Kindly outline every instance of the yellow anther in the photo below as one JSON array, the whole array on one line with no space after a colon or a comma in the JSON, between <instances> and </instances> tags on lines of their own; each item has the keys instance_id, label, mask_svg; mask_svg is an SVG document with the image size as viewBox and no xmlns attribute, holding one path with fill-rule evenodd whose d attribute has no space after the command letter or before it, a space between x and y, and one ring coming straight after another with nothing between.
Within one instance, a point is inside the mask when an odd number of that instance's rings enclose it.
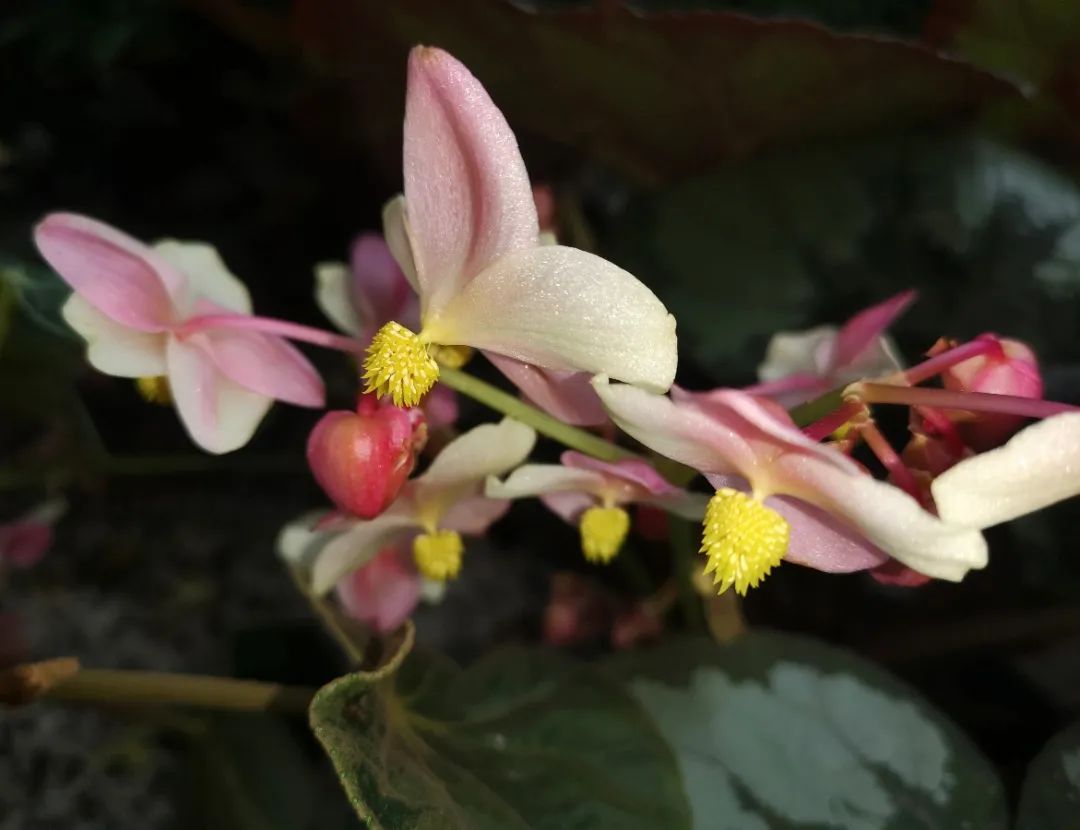
<instances>
[{"instance_id":1,"label":"yellow anther","mask_svg":"<svg viewBox=\"0 0 1080 830\"><path fill-rule=\"evenodd\" d=\"M439 345L433 344L429 347L429 351L438 364L453 369L459 369L466 365L473 356L473 350L470 346L456 345Z\"/></svg>"},{"instance_id":2,"label":"yellow anther","mask_svg":"<svg viewBox=\"0 0 1080 830\"><path fill-rule=\"evenodd\" d=\"M148 402L163 405L170 405L173 401L171 390L167 376L147 376L137 378L136 387L141 397Z\"/></svg>"},{"instance_id":3,"label":"yellow anther","mask_svg":"<svg viewBox=\"0 0 1080 830\"><path fill-rule=\"evenodd\" d=\"M580 529L583 553L588 561L598 563L608 563L613 559L622 547L630 527L630 519L625 510L617 507L608 507L594 506L587 509L581 516Z\"/></svg>"},{"instance_id":4,"label":"yellow anther","mask_svg":"<svg viewBox=\"0 0 1080 830\"><path fill-rule=\"evenodd\" d=\"M389 322L379 329L368 348L364 364L365 393L375 392L380 398L389 394L395 405L409 407L416 406L439 378L439 366L429 352L429 345L413 332L395 322Z\"/></svg>"},{"instance_id":5,"label":"yellow anther","mask_svg":"<svg viewBox=\"0 0 1080 830\"><path fill-rule=\"evenodd\" d=\"M713 585L718 585L721 594L734 584L737 594L745 595L749 587L755 587L783 558L788 548L791 527L781 515L745 493L729 488L721 488L709 502L705 514L703 540L701 551L709 557L704 573L714 573Z\"/></svg>"},{"instance_id":6,"label":"yellow anther","mask_svg":"<svg viewBox=\"0 0 1080 830\"><path fill-rule=\"evenodd\" d=\"M461 567L464 545L460 535L456 531L446 530L439 530L429 533L421 534L414 539L413 546L414 560L420 573L426 578L436 581L444 581L456 577Z\"/></svg>"}]
</instances>

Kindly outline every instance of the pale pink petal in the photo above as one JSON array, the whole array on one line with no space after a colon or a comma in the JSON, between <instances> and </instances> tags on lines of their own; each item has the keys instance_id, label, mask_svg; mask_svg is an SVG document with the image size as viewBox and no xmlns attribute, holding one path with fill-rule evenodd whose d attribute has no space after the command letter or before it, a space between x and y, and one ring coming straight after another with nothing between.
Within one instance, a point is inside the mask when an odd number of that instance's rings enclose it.
<instances>
[{"instance_id":1,"label":"pale pink petal","mask_svg":"<svg viewBox=\"0 0 1080 830\"><path fill-rule=\"evenodd\" d=\"M854 528L835 518L825 511L807 503L790 497L772 497L765 501L766 505L783 515L790 525L790 544L785 560L824 572L839 573L867 570L890 560L889 556L871 543Z\"/></svg>"},{"instance_id":2,"label":"pale pink petal","mask_svg":"<svg viewBox=\"0 0 1080 830\"><path fill-rule=\"evenodd\" d=\"M596 497L580 492L552 492L540 496L541 501L553 512L569 524L576 526L582 513L589 508L597 504Z\"/></svg>"},{"instance_id":3,"label":"pale pink petal","mask_svg":"<svg viewBox=\"0 0 1080 830\"><path fill-rule=\"evenodd\" d=\"M252 304L247 288L227 267L215 248L207 243L165 239L154 243L153 250L158 257L168 263L184 277L186 286L185 296L181 303L182 314L190 314L199 299L203 299L228 312L247 314L252 313Z\"/></svg>"},{"instance_id":4,"label":"pale pink petal","mask_svg":"<svg viewBox=\"0 0 1080 830\"><path fill-rule=\"evenodd\" d=\"M351 299L351 286L353 282L353 275L351 269L343 263L330 262L316 264L314 271L316 280L315 297L316 303L325 316L341 331L358 337L366 330ZM367 336L371 335L372 331L367 331Z\"/></svg>"},{"instance_id":5,"label":"pale pink petal","mask_svg":"<svg viewBox=\"0 0 1080 830\"><path fill-rule=\"evenodd\" d=\"M812 399L830 390L832 386L829 381L825 380L818 376L807 374L795 374L775 380L766 381L742 388L742 391L755 395L768 397L783 406L789 408Z\"/></svg>"},{"instance_id":6,"label":"pale pink petal","mask_svg":"<svg viewBox=\"0 0 1080 830\"><path fill-rule=\"evenodd\" d=\"M583 373L574 373L545 370L496 353L485 352L485 356L518 388L529 402L562 421L577 426L591 426L606 423L609 419L590 382L590 376Z\"/></svg>"},{"instance_id":7,"label":"pale pink petal","mask_svg":"<svg viewBox=\"0 0 1080 830\"><path fill-rule=\"evenodd\" d=\"M245 389L227 378L218 370L205 338L200 334L184 340L170 336L167 344L166 357L171 394L182 422L194 442L208 452L219 454L235 450L247 443L272 403L269 397Z\"/></svg>"},{"instance_id":8,"label":"pale pink petal","mask_svg":"<svg viewBox=\"0 0 1080 830\"><path fill-rule=\"evenodd\" d=\"M424 329L436 343L468 345L503 355L547 369L599 373L658 392L666 391L673 381L677 363L675 321L657 297L635 277L606 260L583 251L562 246L533 247L501 257L478 275L436 315L425 318Z\"/></svg>"},{"instance_id":9,"label":"pale pink petal","mask_svg":"<svg viewBox=\"0 0 1080 830\"><path fill-rule=\"evenodd\" d=\"M393 256L386 242L380 235L373 233L363 233L354 242L351 257L352 278L348 287L352 306L357 312L366 337L370 337L383 325L390 321L396 321L413 331L419 327L419 309L416 296Z\"/></svg>"},{"instance_id":10,"label":"pale pink petal","mask_svg":"<svg viewBox=\"0 0 1080 830\"><path fill-rule=\"evenodd\" d=\"M377 553L387 547L403 544L416 534L419 528L417 518L389 511L369 521L359 521L354 523L349 530L334 537L315 555L311 576L311 588L318 595L326 594L342 578L373 559Z\"/></svg>"},{"instance_id":11,"label":"pale pink petal","mask_svg":"<svg viewBox=\"0 0 1080 830\"><path fill-rule=\"evenodd\" d=\"M31 567L41 560L54 542L54 533L51 525L44 522L25 520L0 525L0 565L21 569Z\"/></svg>"},{"instance_id":12,"label":"pale pink petal","mask_svg":"<svg viewBox=\"0 0 1080 830\"><path fill-rule=\"evenodd\" d=\"M581 492L599 498L609 486L609 479L600 472L584 469L577 469L559 464L526 464L512 471L503 482L492 476L487 479L485 493L489 498L512 499L539 496L549 493L564 492Z\"/></svg>"},{"instance_id":13,"label":"pale pink petal","mask_svg":"<svg viewBox=\"0 0 1080 830\"><path fill-rule=\"evenodd\" d=\"M425 489L440 487L453 487L473 483L480 484L490 475L502 475L523 462L535 445L536 435L534 430L510 418L505 418L496 424L483 424L461 435L445 446L422 476L416 480L417 485Z\"/></svg>"},{"instance_id":14,"label":"pale pink petal","mask_svg":"<svg viewBox=\"0 0 1080 830\"><path fill-rule=\"evenodd\" d=\"M492 524L506 514L510 507L510 500L493 499L478 495L465 498L453 504L442 516L439 522L439 528L453 530L466 535L483 535Z\"/></svg>"},{"instance_id":15,"label":"pale pink petal","mask_svg":"<svg viewBox=\"0 0 1080 830\"><path fill-rule=\"evenodd\" d=\"M205 342L220 372L241 387L267 397L300 406L321 407L325 405L325 392L321 376L299 350L282 338L249 331L216 328L205 333Z\"/></svg>"},{"instance_id":16,"label":"pale pink petal","mask_svg":"<svg viewBox=\"0 0 1080 830\"><path fill-rule=\"evenodd\" d=\"M384 548L373 560L338 581L335 594L348 615L369 625L376 631L387 632L395 630L408 618L419 602L421 590L420 578L407 553L395 547Z\"/></svg>"},{"instance_id":17,"label":"pale pink petal","mask_svg":"<svg viewBox=\"0 0 1080 830\"><path fill-rule=\"evenodd\" d=\"M1080 413L1064 413L1046 419L1022 430L1004 445L960 462L935 479L930 488L940 515L945 519L972 527L986 528L1043 508L1060 501L1080 494Z\"/></svg>"},{"instance_id":18,"label":"pale pink petal","mask_svg":"<svg viewBox=\"0 0 1080 830\"><path fill-rule=\"evenodd\" d=\"M167 273L171 268L159 260L150 248L117 230L90 218L72 214L55 213L48 216L35 227L34 236L37 247L54 270L82 297L99 311L119 323L146 332L161 332L176 322L167 280L182 281L180 277Z\"/></svg>"},{"instance_id":19,"label":"pale pink petal","mask_svg":"<svg viewBox=\"0 0 1080 830\"><path fill-rule=\"evenodd\" d=\"M416 266L412 251L411 233L406 215L404 195L398 194L384 205L382 214L383 224L383 234L390 251L405 278L416 294L420 291L416 273Z\"/></svg>"},{"instance_id":20,"label":"pale pink petal","mask_svg":"<svg viewBox=\"0 0 1080 830\"><path fill-rule=\"evenodd\" d=\"M439 48L415 47L409 55L403 153L405 202L424 313L437 312L473 277L504 254L536 245L539 228L529 180L516 140L505 119L476 78L461 63Z\"/></svg>"},{"instance_id":21,"label":"pale pink petal","mask_svg":"<svg viewBox=\"0 0 1080 830\"><path fill-rule=\"evenodd\" d=\"M77 294L72 294L62 308L63 319L87 342L87 358L90 364L100 371L113 376L135 378L165 375L165 347L167 335L161 332L147 332L127 326L102 313Z\"/></svg>"},{"instance_id":22,"label":"pale pink petal","mask_svg":"<svg viewBox=\"0 0 1080 830\"><path fill-rule=\"evenodd\" d=\"M421 406L428 428L432 431L453 425L457 422L459 415L459 406L456 393L448 387L440 384L434 387L423 399Z\"/></svg>"},{"instance_id":23,"label":"pale pink petal","mask_svg":"<svg viewBox=\"0 0 1080 830\"><path fill-rule=\"evenodd\" d=\"M864 352L873 346L898 317L916 300L917 292L913 290L907 290L856 314L841 327L836 338L832 366L834 371L844 366L856 363Z\"/></svg>"},{"instance_id":24,"label":"pale pink petal","mask_svg":"<svg viewBox=\"0 0 1080 830\"><path fill-rule=\"evenodd\" d=\"M772 337L767 347L764 361L758 367L758 377L764 384L796 376L820 378L829 372L835 350L836 328L832 326L818 326L807 330L779 332Z\"/></svg>"},{"instance_id":25,"label":"pale pink petal","mask_svg":"<svg viewBox=\"0 0 1080 830\"><path fill-rule=\"evenodd\" d=\"M630 459L614 462L603 461L569 449L561 454L560 460L563 465L572 469L592 471L607 477L623 480L655 496L671 495L681 491L663 477L647 462L635 459Z\"/></svg>"}]
</instances>

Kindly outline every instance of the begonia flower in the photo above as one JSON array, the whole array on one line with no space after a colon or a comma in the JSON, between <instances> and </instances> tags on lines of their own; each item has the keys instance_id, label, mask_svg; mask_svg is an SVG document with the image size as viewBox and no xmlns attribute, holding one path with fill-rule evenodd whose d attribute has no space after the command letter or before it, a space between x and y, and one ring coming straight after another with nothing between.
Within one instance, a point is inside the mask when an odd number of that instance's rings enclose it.
<instances>
[{"instance_id":1,"label":"begonia flower","mask_svg":"<svg viewBox=\"0 0 1080 830\"><path fill-rule=\"evenodd\" d=\"M564 246L542 244L530 184L515 138L505 120L475 77L460 62L437 48L417 47L410 53L404 133L404 198L392 201L384 214L384 232L389 246L420 298L420 326L416 333L396 321L384 325L374 337L365 362L366 390L389 396L399 405L415 406L439 377L438 359L446 348L471 347L556 372L599 372L658 391L667 390L674 378L677 357L674 319L650 290L628 273L598 256Z\"/></svg>"},{"instance_id":2,"label":"begonia flower","mask_svg":"<svg viewBox=\"0 0 1080 830\"><path fill-rule=\"evenodd\" d=\"M457 575L465 548L461 535L480 535L509 509L509 500L484 497L484 484L489 475L504 475L525 460L535 442L535 431L509 418L498 423L478 426L447 444L423 474L406 482L394 504L372 520L337 519L324 529L307 530L320 524L319 518L305 517L283 532L278 548L295 561L299 557L310 566L313 591L325 594L344 576L365 564L386 547L411 543L415 563L422 576L442 582Z\"/></svg>"},{"instance_id":3,"label":"begonia flower","mask_svg":"<svg viewBox=\"0 0 1080 830\"><path fill-rule=\"evenodd\" d=\"M928 576L958 581L971 569L986 566L987 546L979 531L940 519L923 509L915 499L894 486L874 479L843 453L808 439L778 405L737 390L719 390L698 395L673 389L674 400L599 377L593 382L615 424L654 451L702 472L717 490L706 509L702 550L708 557L706 572L712 574L721 592L732 586L743 594L784 559L834 573L867 569L894 558Z\"/></svg>"},{"instance_id":4,"label":"begonia flower","mask_svg":"<svg viewBox=\"0 0 1080 830\"><path fill-rule=\"evenodd\" d=\"M1023 429L1002 446L960 461L937 477L931 484L931 490L939 515L948 522L980 529L991 527L1080 494L1080 412L1067 412L1049 417Z\"/></svg>"},{"instance_id":5,"label":"begonia flower","mask_svg":"<svg viewBox=\"0 0 1080 830\"><path fill-rule=\"evenodd\" d=\"M707 499L699 494L689 493L671 484L646 462L632 459L615 462L604 462L574 451L563 452L560 465L531 464L518 467L503 481L489 479L486 489L488 497L510 499L539 496L549 508L567 522L579 528L584 556L589 562L609 563L620 550L630 529L630 517L625 508L633 503L661 507L685 518L700 520L704 514Z\"/></svg>"},{"instance_id":6,"label":"begonia flower","mask_svg":"<svg viewBox=\"0 0 1080 830\"><path fill-rule=\"evenodd\" d=\"M251 302L246 288L227 268L211 245L164 240L150 247L105 224L81 215L51 213L35 229L35 241L43 256L75 292L62 308L65 321L87 341L87 359L97 369L109 375L139 379L139 387L148 399L174 403L181 420L194 442L211 453L224 453L244 446L275 399L301 406L322 407L325 398L322 381L307 359L281 337L233 328L198 329L194 325L202 315L251 315Z\"/></svg>"},{"instance_id":7,"label":"begonia flower","mask_svg":"<svg viewBox=\"0 0 1080 830\"><path fill-rule=\"evenodd\" d=\"M412 613L420 602L422 591L422 581L406 547L390 546L381 550L367 563L341 578L336 585L335 594L345 613L381 632L389 632L397 629Z\"/></svg>"},{"instance_id":8,"label":"begonia flower","mask_svg":"<svg viewBox=\"0 0 1080 830\"><path fill-rule=\"evenodd\" d=\"M788 407L807 401L843 384L896 371L901 366L895 348L884 332L907 308L915 298L915 291L905 291L879 304L860 311L841 327L820 326L801 332L781 332L773 336L767 348L765 360L757 369L760 383L744 390L759 395L765 395Z\"/></svg>"},{"instance_id":9,"label":"begonia flower","mask_svg":"<svg viewBox=\"0 0 1080 830\"><path fill-rule=\"evenodd\" d=\"M66 510L67 506L65 499L55 498L44 502L17 519L0 524L0 568L25 569L37 564L50 549L54 541L54 526Z\"/></svg>"}]
</instances>

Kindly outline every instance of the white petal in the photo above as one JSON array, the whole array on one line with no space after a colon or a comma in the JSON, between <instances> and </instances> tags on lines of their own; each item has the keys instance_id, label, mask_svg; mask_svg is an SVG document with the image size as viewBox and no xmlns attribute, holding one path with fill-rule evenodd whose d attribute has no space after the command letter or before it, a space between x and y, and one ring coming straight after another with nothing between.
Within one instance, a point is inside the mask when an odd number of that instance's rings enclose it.
<instances>
[{"instance_id":1,"label":"white petal","mask_svg":"<svg viewBox=\"0 0 1080 830\"><path fill-rule=\"evenodd\" d=\"M359 335L361 331L360 321L352 305L349 288L352 275L350 268L343 263L318 263L315 267L316 288L315 293L316 303L329 320L340 330L348 334Z\"/></svg>"},{"instance_id":2,"label":"white petal","mask_svg":"<svg viewBox=\"0 0 1080 830\"><path fill-rule=\"evenodd\" d=\"M153 249L157 255L181 272L187 280L189 295L187 313L197 298L204 298L230 311L249 314L252 310L250 295L242 282L230 272L215 248L207 243L197 242L184 242L166 238L154 244Z\"/></svg>"},{"instance_id":3,"label":"white petal","mask_svg":"<svg viewBox=\"0 0 1080 830\"><path fill-rule=\"evenodd\" d=\"M1080 413L1069 412L1051 417L1024 429L1001 447L962 461L938 477L932 484L932 494L941 516L951 521L978 528L989 527L1037 510L1080 493Z\"/></svg>"},{"instance_id":4,"label":"white petal","mask_svg":"<svg viewBox=\"0 0 1080 830\"><path fill-rule=\"evenodd\" d=\"M414 532L416 528L416 520L411 516L385 513L371 520L358 522L349 530L333 539L316 555L312 571L312 590L319 595L328 593L342 577L368 562L382 549Z\"/></svg>"},{"instance_id":5,"label":"white petal","mask_svg":"<svg viewBox=\"0 0 1080 830\"><path fill-rule=\"evenodd\" d=\"M510 418L505 418L497 424L485 424L468 431L445 446L425 473L415 482L425 488L484 483L486 477L502 475L523 462L527 457L535 444L536 434L533 429Z\"/></svg>"},{"instance_id":6,"label":"white petal","mask_svg":"<svg viewBox=\"0 0 1080 830\"><path fill-rule=\"evenodd\" d=\"M652 291L630 274L596 255L563 246L547 246L511 253L499 259L473 279L438 315L424 321L424 329L435 343L468 345L502 354L546 369L600 373L656 391L667 391L674 379L677 361L676 322Z\"/></svg>"},{"instance_id":7,"label":"white petal","mask_svg":"<svg viewBox=\"0 0 1080 830\"><path fill-rule=\"evenodd\" d=\"M954 581L960 581L969 570L985 567L987 560L987 544L978 530L940 519L927 512L910 496L899 488L864 474L850 474L816 458L797 453L788 453L774 464L774 480L787 482L787 486L775 495L790 495L804 500L849 523L873 544L904 564L931 577Z\"/></svg>"},{"instance_id":8,"label":"white petal","mask_svg":"<svg viewBox=\"0 0 1080 830\"><path fill-rule=\"evenodd\" d=\"M599 496L605 489L607 481L603 475L591 470L577 469L561 465L528 464L517 468L503 482L492 476L487 479L485 493L490 498L511 499L536 496L557 492L581 492Z\"/></svg>"},{"instance_id":9,"label":"white petal","mask_svg":"<svg viewBox=\"0 0 1080 830\"><path fill-rule=\"evenodd\" d=\"M797 332L781 332L774 335L769 342L764 360L758 367L758 376L761 381L773 381L797 374L806 373L821 376L828 372L831 355L831 344L835 339L838 329L832 326L820 326L808 330Z\"/></svg>"},{"instance_id":10,"label":"white petal","mask_svg":"<svg viewBox=\"0 0 1080 830\"><path fill-rule=\"evenodd\" d=\"M167 372L171 393L182 422L194 442L210 453L219 454L235 450L247 443L272 403L269 397L249 391L225 377L217 367L200 334L184 340L169 336L166 348Z\"/></svg>"},{"instance_id":11,"label":"white petal","mask_svg":"<svg viewBox=\"0 0 1080 830\"><path fill-rule=\"evenodd\" d=\"M103 373L120 377L151 377L164 375L166 371L165 354L166 334L145 332L127 327L100 312L77 294L73 294L63 305L62 314L65 320L87 343L87 358L91 365Z\"/></svg>"},{"instance_id":12,"label":"white petal","mask_svg":"<svg viewBox=\"0 0 1080 830\"><path fill-rule=\"evenodd\" d=\"M382 214L383 224L383 234L391 253L415 292L419 292L416 270L406 213L404 196L400 194L385 203Z\"/></svg>"},{"instance_id":13,"label":"white petal","mask_svg":"<svg viewBox=\"0 0 1080 830\"><path fill-rule=\"evenodd\" d=\"M335 536L338 532L319 529L319 524L327 515L327 511L319 510L305 513L283 526L279 532L276 542L276 551L287 563L299 565L307 565L314 555L327 541Z\"/></svg>"}]
</instances>

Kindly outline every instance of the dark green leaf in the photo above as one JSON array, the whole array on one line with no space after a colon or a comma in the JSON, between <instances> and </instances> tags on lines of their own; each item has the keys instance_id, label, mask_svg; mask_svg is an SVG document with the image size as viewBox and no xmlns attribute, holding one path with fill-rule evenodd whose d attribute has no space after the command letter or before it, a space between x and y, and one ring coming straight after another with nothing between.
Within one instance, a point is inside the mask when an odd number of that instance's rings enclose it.
<instances>
[{"instance_id":1,"label":"dark green leaf","mask_svg":"<svg viewBox=\"0 0 1080 830\"><path fill-rule=\"evenodd\" d=\"M311 708L312 729L328 753L357 812L373 828L384 830L533 830L676 830L690 826L672 755L641 708L618 685L596 671L553 654L510 649L490 656L463 672L450 662L413 652L398 672L380 678L359 673L334 681L319 692Z\"/></svg>"},{"instance_id":2,"label":"dark green leaf","mask_svg":"<svg viewBox=\"0 0 1080 830\"><path fill-rule=\"evenodd\" d=\"M1076 828L1080 814L1080 721L1053 738L1030 765L1022 791L1016 830L1072 830Z\"/></svg>"},{"instance_id":3,"label":"dark green leaf","mask_svg":"<svg viewBox=\"0 0 1080 830\"><path fill-rule=\"evenodd\" d=\"M789 828L895 829L972 827L987 830L1004 827L1006 818L1002 789L993 772L969 741L916 693L882 671L855 656L808 639L776 633L753 632L724 647L707 640L680 640L648 652L619 655L610 667L651 714L676 751L697 828L701 830L785 830Z\"/></svg>"}]
</instances>

